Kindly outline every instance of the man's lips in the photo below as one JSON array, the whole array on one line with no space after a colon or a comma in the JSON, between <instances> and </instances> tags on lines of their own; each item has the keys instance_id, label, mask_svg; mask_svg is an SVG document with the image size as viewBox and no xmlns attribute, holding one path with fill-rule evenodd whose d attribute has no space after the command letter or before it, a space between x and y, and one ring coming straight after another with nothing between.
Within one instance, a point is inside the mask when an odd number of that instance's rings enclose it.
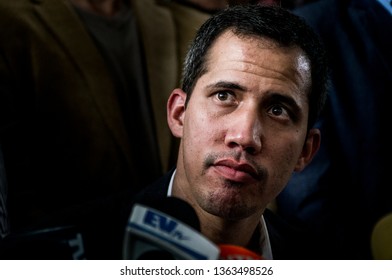
<instances>
[{"instance_id":1,"label":"man's lips","mask_svg":"<svg viewBox=\"0 0 392 280\"><path fill-rule=\"evenodd\" d=\"M256 170L252 165L245 163L239 163L232 160L226 159L215 162L213 166L218 173L222 176L229 180L237 182L246 183L255 182L253 181L259 180L259 176Z\"/></svg>"}]
</instances>

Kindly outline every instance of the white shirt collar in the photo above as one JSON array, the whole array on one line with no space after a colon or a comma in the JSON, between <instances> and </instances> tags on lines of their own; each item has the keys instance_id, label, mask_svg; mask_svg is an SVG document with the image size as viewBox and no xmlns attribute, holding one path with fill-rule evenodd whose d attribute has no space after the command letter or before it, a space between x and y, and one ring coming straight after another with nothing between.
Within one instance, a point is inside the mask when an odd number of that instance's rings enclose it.
<instances>
[{"instance_id":1,"label":"white shirt collar","mask_svg":"<svg viewBox=\"0 0 392 280\"><path fill-rule=\"evenodd\" d=\"M268 260L272 260L273 258L271 246L269 237L266 224L263 215L261 217L260 238L260 242L261 250L263 258L264 258ZM177 170L174 170L169 185L167 193L167 196L171 196L172 194L173 182L176 171Z\"/></svg>"}]
</instances>

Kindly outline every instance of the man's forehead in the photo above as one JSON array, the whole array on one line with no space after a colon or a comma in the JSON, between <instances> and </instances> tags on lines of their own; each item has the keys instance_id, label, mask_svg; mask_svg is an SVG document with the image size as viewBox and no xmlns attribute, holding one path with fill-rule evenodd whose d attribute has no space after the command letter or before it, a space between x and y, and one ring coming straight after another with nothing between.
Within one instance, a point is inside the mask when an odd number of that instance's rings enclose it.
<instances>
[{"instance_id":1,"label":"man's forehead","mask_svg":"<svg viewBox=\"0 0 392 280\"><path fill-rule=\"evenodd\" d=\"M217 38L208 53L207 68L209 71L215 67L221 67L220 63L231 63L238 66L241 63L248 63L248 66L262 64L266 63L269 68L274 69L274 64L277 60L285 62L287 67L289 67L300 74L305 76L310 75L311 64L309 59L303 50L298 46L290 46L288 47L282 46L272 39L265 37L261 37L254 35L238 35L231 30L227 30Z\"/></svg>"}]
</instances>

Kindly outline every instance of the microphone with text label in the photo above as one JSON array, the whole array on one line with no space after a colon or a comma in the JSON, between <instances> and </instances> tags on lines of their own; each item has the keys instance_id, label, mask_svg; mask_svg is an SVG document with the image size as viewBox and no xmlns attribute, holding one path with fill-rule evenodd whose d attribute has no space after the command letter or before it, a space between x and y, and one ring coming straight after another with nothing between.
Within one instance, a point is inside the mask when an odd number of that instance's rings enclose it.
<instances>
[{"instance_id":1,"label":"microphone with text label","mask_svg":"<svg viewBox=\"0 0 392 280\"><path fill-rule=\"evenodd\" d=\"M195 211L188 203L180 199L173 197L167 197L166 199L136 203L132 210L128 221L124 240L123 255L123 259L134 260L215 260L219 258L220 248L201 234L200 229L199 221Z\"/></svg>"}]
</instances>

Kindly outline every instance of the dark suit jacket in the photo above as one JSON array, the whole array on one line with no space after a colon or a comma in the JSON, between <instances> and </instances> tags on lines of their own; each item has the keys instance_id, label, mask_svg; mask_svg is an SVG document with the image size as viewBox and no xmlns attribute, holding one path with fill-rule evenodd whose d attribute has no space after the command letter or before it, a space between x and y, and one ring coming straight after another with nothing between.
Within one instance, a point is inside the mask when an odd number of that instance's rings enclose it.
<instances>
[{"instance_id":1,"label":"dark suit jacket","mask_svg":"<svg viewBox=\"0 0 392 280\"><path fill-rule=\"evenodd\" d=\"M392 153L391 136L386 131L391 125L390 107L387 98L392 91L392 40L388 40L392 33L392 16L375 0L326 0L305 6L295 12L304 18L320 35L327 48L331 70L331 84L325 113L319 125L322 131L321 148L312 163L302 172L295 175L287 187L278 198L278 208L284 217L296 223L300 223L309 228L319 240L313 258L340 259L370 259L370 237L374 224L385 214L392 211L392 189L388 183L390 179L390 157Z\"/></svg>"}]
</instances>

